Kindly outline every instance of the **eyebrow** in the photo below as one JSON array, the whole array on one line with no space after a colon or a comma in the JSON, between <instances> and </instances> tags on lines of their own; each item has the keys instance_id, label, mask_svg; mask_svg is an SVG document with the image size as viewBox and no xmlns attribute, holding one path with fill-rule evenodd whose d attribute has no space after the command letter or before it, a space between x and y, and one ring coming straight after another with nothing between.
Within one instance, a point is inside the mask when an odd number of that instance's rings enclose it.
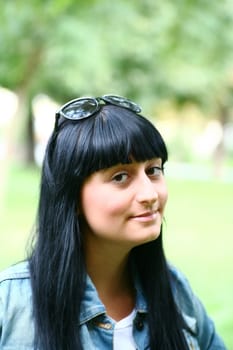
<instances>
[{"instance_id":1,"label":"eyebrow","mask_svg":"<svg viewBox=\"0 0 233 350\"><path fill-rule=\"evenodd\" d=\"M111 170L112 171L114 171L118 169L119 168L125 167L129 168L133 168L137 165L136 164L145 163L149 164L158 161L161 163L162 163L162 159L160 157L156 157L156 158L149 159L145 161L140 162L136 162L134 161L130 163L119 163L108 168L103 168L105 169L99 170L103 173L106 173Z\"/></svg>"}]
</instances>

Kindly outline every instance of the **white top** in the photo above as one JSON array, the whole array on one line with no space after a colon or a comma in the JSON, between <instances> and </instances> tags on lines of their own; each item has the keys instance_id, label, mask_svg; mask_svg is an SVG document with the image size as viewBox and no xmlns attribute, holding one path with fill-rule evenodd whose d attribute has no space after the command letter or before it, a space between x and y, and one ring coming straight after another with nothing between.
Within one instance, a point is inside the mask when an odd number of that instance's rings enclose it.
<instances>
[{"instance_id":1,"label":"white top","mask_svg":"<svg viewBox=\"0 0 233 350\"><path fill-rule=\"evenodd\" d=\"M114 328L113 339L113 350L134 350L136 349L136 345L133 338L133 321L135 317L136 313L135 308L128 316L122 319L118 322L117 321Z\"/></svg>"}]
</instances>

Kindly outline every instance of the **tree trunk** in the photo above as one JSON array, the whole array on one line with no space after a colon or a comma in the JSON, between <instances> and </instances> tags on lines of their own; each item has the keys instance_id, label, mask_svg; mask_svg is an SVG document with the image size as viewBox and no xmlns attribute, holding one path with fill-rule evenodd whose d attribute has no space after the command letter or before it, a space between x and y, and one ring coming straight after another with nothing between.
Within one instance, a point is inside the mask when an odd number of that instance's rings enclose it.
<instances>
[{"instance_id":1,"label":"tree trunk","mask_svg":"<svg viewBox=\"0 0 233 350\"><path fill-rule=\"evenodd\" d=\"M32 130L32 121L29 109L30 102L29 102L27 94L23 91L18 91L18 107L12 120L8 130L7 137L7 156L8 160L12 161L16 161L18 163L27 164L33 162L34 159L33 154L33 150L34 146Z\"/></svg>"},{"instance_id":2,"label":"tree trunk","mask_svg":"<svg viewBox=\"0 0 233 350\"><path fill-rule=\"evenodd\" d=\"M18 96L18 107L14 116L9 130L8 137L8 157L13 160L25 164L34 163L34 147L33 124L32 112L31 103L31 87L39 66L40 66L43 53L43 47L42 43L37 43L27 61L26 69L23 75L23 79L19 83L16 92Z\"/></svg>"},{"instance_id":3,"label":"tree trunk","mask_svg":"<svg viewBox=\"0 0 233 350\"><path fill-rule=\"evenodd\" d=\"M224 175L224 165L226 157L226 151L224 145L224 132L222 132L222 137L218 145L217 146L213 155L214 171L214 175L218 178L222 178ZM219 119L223 131L226 124L227 124L230 118L229 106L228 105L225 101L221 101L218 105Z\"/></svg>"}]
</instances>

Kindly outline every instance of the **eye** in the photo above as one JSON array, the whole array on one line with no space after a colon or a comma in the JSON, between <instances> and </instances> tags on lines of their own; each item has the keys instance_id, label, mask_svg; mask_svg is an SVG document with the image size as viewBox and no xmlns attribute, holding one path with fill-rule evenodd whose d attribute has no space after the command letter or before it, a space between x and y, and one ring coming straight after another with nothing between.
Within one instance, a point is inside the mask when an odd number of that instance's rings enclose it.
<instances>
[{"instance_id":1,"label":"eye","mask_svg":"<svg viewBox=\"0 0 233 350\"><path fill-rule=\"evenodd\" d=\"M162 168L158 166L152 166L154 167L149 167L146 172L149 176L158 177L163 173L163 168Z\"/></svg>"},{"instance_id":2,"label":"eye","mask_svg":"<svg viewBox=\"0 0 233 350\"><path fill-rule=\"evenodd\" d=\"M119 173L115 174L112 178L112 181L118 183L124 183L126 182L128 178L128 174L124 172Z\"/></svg>"}]
</instances>

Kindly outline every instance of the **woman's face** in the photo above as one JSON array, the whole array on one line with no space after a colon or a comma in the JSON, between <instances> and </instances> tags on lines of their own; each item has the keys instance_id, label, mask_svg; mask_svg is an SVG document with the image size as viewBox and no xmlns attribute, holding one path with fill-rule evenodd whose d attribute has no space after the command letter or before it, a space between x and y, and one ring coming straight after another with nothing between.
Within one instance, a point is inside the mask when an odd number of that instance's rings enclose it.
<instances>
[{"instance_id":1,"label":"woman's face","mask_svg":"<svg viewBox=\"0 0 233 350\"><path fill-rule=\"evenodd\" d=\"M102 244L118 245L126 247L130 249L138 245L154 240L159 236L167 197L167 188L162 170L162 163L160 158L156 158L145 162L134 162L130 164L119 164L110 168L98 171L93 174L85 181L81 191L81 207L78 212L84 217L82 229L85 235L85 239L96 244Z\"/></svg>"}]
</instances>

